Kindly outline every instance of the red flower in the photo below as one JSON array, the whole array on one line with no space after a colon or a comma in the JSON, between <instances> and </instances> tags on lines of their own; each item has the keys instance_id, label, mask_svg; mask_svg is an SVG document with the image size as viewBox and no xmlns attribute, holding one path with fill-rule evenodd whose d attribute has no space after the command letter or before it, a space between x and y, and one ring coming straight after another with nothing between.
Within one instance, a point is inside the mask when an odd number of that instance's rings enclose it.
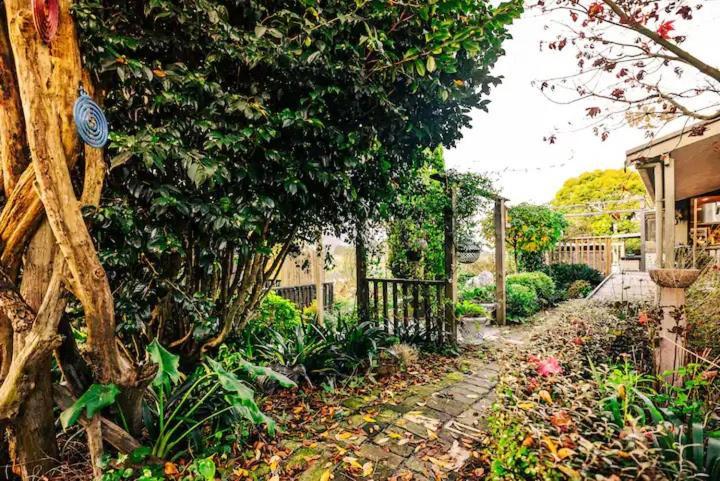
<instances>
[{"instance_id":1,"label":"red flower","mask_svg":"<svg viewBox=\"0 0 720 481\"><path fill-rule=\"evenodd\" d=\"M599 2L595 2L590 5L588 9L588 16L592 18L599 15L603 14L604 10L603 4Z\"/></svg>"},{"instance_id":2,"label":"red flower","mask_svg":"<svg viewBox=\"0 0 720 481\"><path fill-rule=\"evenodd\" d=\"M536 369L541 376L548 377L553 375L562 373L563 370L556 358L551 356L544 360L539 363Z\"/></svg>"},{"instance_id":3,"label":"red flower","mask_svg":"<svg viewBox=\"0 0 720 481\"><path fill-rule=\"evenodd\" d=\"M670 39L670 33L674 28L674 20L669 20L671 21L666 21L661 23L657 30L657 34L664 39Z\"/></svg>"},{"instance_id":4,"label":"red flower","mask_svg":"<svg viewBox=\"0 0 720 481\"><path fill-rule=\"evenodd\" d=\"M647 313L643 311L644 312L640 312L638 321L640 325L647 325L648 321L648 315Z\"/></svg>"},{"instance_id":5,"label":"red flower","mask_svg":"<svg viewBox=\"0 0 720 481\"><path fill-rule=\"evenodd\" d=\"M584 344L585 343L582 337L577 337L573 339L573 342L574 344L579 346Z\"/></svg>"}]
</instances>

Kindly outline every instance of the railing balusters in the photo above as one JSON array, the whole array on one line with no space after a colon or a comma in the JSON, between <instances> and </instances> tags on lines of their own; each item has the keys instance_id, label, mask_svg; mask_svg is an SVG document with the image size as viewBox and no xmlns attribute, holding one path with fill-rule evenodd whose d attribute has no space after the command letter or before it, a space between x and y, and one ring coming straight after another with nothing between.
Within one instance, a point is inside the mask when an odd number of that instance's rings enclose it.
<instances>
[{"instance_id":1,"label":"railing balusters","mask_svg":"<svg viewBox=\"0 0 720 481\"><path fill-rule=\"evenodd\" d=\"M445 326L444 317L443 294L443 287L437 284L436 289L437 308L436 317L437 322L436 324L438 332L438 339L440 344L444 344L445 340Z\"/></svg>"},{"instance_id":2,"label":"railing balusters","mask_svg":"<svg viewBox=\"0 0 720 481\"><path fill-rule=\"evenodd\" d=\"M369 308L374 323L380 328L401 338L405 337L422 335L428 342L434 342L441 344L454 337L447 334L444 319L445 281L428 280L367 278L365 282L372 298Z\"/></svg>"},{"instance_id":3,"label":"railing balusters","mask_svg":"<svg viewBox=\"0 0 720 481\"><path fill-rule=\"evenodd\" d=\"M408 284L402 282L403 311L403 335L407 336L409 332L409 314L408 291Z\"/></svg>"},{"instance_id":4,"label":"railing balusters","mask_svg":"<svg viewBox=\"0 0 720 481\"><path fill-rule=\"evenodd\" d=\"M431 333L431 318L429 297L430 291L430 286L426 284L423 287L423 302L425 322L426 338L427 342L430 342L432 338Z\"/></svg>"},{"instance_id":5,"label":"railing balusters","mask_svg":"<svg viewBox=\"0 0 720 481\"><path fill-rule=\"evenodd\" d=\"M396 337L398 335L399 325L398 319L399 317L398 294L398 284L396 281L392 281L392 291L393 313L393 333Z\"/></svg>"},{"instance_id":6,"label":"railing balusters","mask_svg":"<svg viewBox=\"0 0 720 481\"><path fill-rule=\"evenodd\" d=\"M375 323L379 325L379 315L378 282L380 281L375 280L373 283L373 293L374 315L374 319Z\"/></svg>"},{"instance_id":7,"label":"railing balusters","mask_svg":"<svg viewBox=\"0 0 720 481\"><path fill-rule=\"evenodd\" d=\"M421 327L420 323L419 302L419 285L414 283L413 288L413 307L412 305L413 313L413 317L414 331L416 335L420 333L420 329Z\"/></svg>"},{"instance_id":8,"label":"railing balusters","mask_svg":"<svg viewBox=\"0 0 720 481\"><path fill-rule=\"evenodd\" d=\"M388 314L388 284L387 280L382 282L383 304L382 302L383 310L383 326L386 333L389 329Z\"/></svg>"}]
</instances>

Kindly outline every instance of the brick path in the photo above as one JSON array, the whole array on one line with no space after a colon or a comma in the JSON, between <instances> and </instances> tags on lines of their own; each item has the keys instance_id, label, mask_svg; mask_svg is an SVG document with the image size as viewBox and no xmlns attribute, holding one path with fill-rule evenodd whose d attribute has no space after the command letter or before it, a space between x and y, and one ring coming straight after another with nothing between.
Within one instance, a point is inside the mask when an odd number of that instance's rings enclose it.
<instances>
[{"instance_id":1,"label":"brick path","mask_svg":"<svg viewBox=\"0 0 720 481\"><path fill-rule=\"evenodd\" d=\"M308 467L297 479L301 481L320 481L328 470L335 481L366 480L386 480L394 476L403 481L426 481L436 479L436 472L444 479L453 479L448 474L463 465L471 453L464 444L478 437L477 429L483 421L486 410L492 405L497 377L497 367L477 360L468 360L469 371L463 374L453 373L437 383L419 386L409 389L405 396L394 404L360 407L341 424L321 435L322 442L309 448L299 448L286 460L285 464L307 463ZM329 460L338 458L338 453L342 455L342 461L333 465Z\"/></svg>"},{"instance_id":2,"label":"brick path","mask_svg":"<svg viewBox=\"0 0 720 481\"><path fill-rule=\"evenodd\" d=\"M331 479L336 481L367 480L427 481L439 479L457 479L455 471L463 465L471 454L468 447L478 439L489 409L493 403L498 374L498 366L477 357L464 358L465 371L453 373L434 383L412 387L393 403L377 404L371 399L349 399L343 405L350 411L344 421L320 435L321 441L305 447L300 446L281 464L297 466L307 464L307 468L296 478L300 481L315 481ZM484 336L495 345L513 345L523 342L522 327L511 330L488 328L488 333Z\"/></svg>"}]
</instances>

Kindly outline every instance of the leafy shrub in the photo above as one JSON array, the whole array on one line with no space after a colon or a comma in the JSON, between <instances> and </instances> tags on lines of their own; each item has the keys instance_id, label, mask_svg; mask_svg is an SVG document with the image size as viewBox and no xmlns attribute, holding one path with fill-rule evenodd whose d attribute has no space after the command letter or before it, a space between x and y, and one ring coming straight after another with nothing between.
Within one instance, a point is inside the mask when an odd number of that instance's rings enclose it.
<instances>
[{"instance_id":1,"label":"leafy shrub","mask_svg":"<svg viewBox=\"0 0 720 481\"><path fill-rule=\"evenodd\" d=\"M711 269L703 273L698 280L688 289L686 307L688 326L688 344L691 350L698 353L705 351L712 359L720 356L720 315L720 270Z\"/></svg>"},{"instance_id":2,"label":"leafy shrub","mask_svg":"<svg viewBox=\"0 0 720 481\"><path fill-rule=\"evenodd\" d=\"M595 269L585 264L565 264L562 263L545 266L544 270L554 281L557 289L565 292L573 282L579 280L586 280L593 288L603 281L603 275Z\"/></svg>"},{"instance_id":3,"label":"leafy shrub","mask_svg":"<svg viewBox=\"0 0 720 481\"><path fill-rule=\"evenodd\" d=\"M300 311L294 303L272 292L270 292L262 301L257 315L249 325L255 332L260 332L269 328L283 332L292 332L301 322L301 315Z\"/></svg>"},{"instance_id":4,"label":"leafy shrub","mask_svg":"<svg viewBox=\"0 0 720 481\"><path fill-rule=\"evenodd\" d=\"M570 301L557 308L552 316L534 332L529 342L513 351L502 354L498 362L506 367L497 390L498 398L489 420L491 435L485 455L491 459L487 479L494 481L514 481L602 479L630 480L639 479L667 480L676 478L667 475L665 461L658 448L652 444L665 426L642 426L632 423L638 416L639 399L634 390L650 386L650 379L627 365L620 368L608 368L604 361L616 358L615 338L624 336L627 329L638 324L637 317L619 317L608 307ZM544 361L552 358L558 362L558 369L548 375L544 374ZM639 340L633 348L643 353L650 345L646 335L644 342ZM627 404L607 405L604 401L616 395L619 401L628 400ZM635 351L624 351L623 362L634 359ZM619 425L614 419L613 411L619 414Z\"/></svg>"},{"instance_id":5,"label":"leafy shrub","mask_svg":"<svg viewBox=\"0 0 720 481\"><path fill-rule=\"evenodd\" d=\"M542 272L522 272L507 276L507 285L521 285L533 288L537 295L539 300L545 305L550 305L555 297L555 282L546 274Z\"/></svg>"},{"instance_id":6,"label":"leafy shrub","mask_svg":"<svg viewBox=\"0 0 720 481\"><path fill-rule=\"evenodd\" d=\"M484 286L465 290L461 293L461 300L470 300L475 301L481 303L491 303L495 302L495 292L496 288L494 284Z\"/></svg>"},{"instance_id":7,"label":"leafy shrub","mask_svg":"<svg viewBox=\"0 0 720 481\"><path fill-rule=\"evenodd\" d=\"M629 238L624 241L625 253L627 255L640 255L641 251L641 240L638 238Z\"/></svg>"},{"instance_id":8,"label":"leafy shrub","mask_svg":"<svg viewBox=\"0 0 720 481\"><path fill-rule=\"evenodd\" d=\"M257 354L260 360L270 363L276 363L285 367L304 366L309 373L324 366L324 361L330 348L317 327L312 324L304 324L295 327L291 332L286 332L270 329L266 339L257 341Z\"/></svg>"},{"instance_id":9,"label":"leafy shrub","mask_svg":"<svg viewBox=\"0 0 720 481\"><path fill-rule=\"evenodd\" d=\"M460 317L485 317L488 315L487 311L484 307L477 304L471 301L464 300L456 304L456 315Z\"/></svg>"},{"instance_id":10,"label":"leafy shrub","mask_svg":"<svg viewBox=\"0 0 720 481\"><path fill-rule=\"evenodd\" d=\"M507 314L510 319L519 320L531 316L540 310L538 298L536 291L531 287L519 284L509 284L507 287Z\"/></svg>"},{"instance_id":11,"label":"leafy shrub","mask_svg":"<svg viewBox=\"0 0 720 481\"><path fill-rule=\"evenodd\" d=\"M567 290L567 297L570 299L577 299L584 298L592 292L593 288L588 281L584 280L576 280L570 284Z\"/></svg>"},{"instance_id":12,"label":"leafy shrub","mask_svg":"<svg viewBox=\"0 0 720 481\"><path fill-rule=\"evenodd\" d=\"M379 348L391 345L391 338L386 333L370 322L359 323L355 318L339 316L335 322L328 322L323 326L308 323L296 327L292 333L286 334L272 330L268 340L258 343L259 357L266 362L279 364L288 367L303 366L308 374L319 378L352 375L362 369L370 369L375 367Z\"/></svg>"}]
</instances>

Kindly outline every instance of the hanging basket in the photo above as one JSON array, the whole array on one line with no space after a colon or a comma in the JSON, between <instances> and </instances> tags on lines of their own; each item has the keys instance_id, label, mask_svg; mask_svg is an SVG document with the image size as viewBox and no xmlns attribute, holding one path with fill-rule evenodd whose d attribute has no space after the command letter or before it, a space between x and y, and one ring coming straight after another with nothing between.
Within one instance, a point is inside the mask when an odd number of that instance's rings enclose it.
<instances>
[{"instance_id":1,"label":"hanging basket","mask_svg":"<svg viewBox=\"0 0 720 481\"><path fill-rule=\"evenodd\" d=\"M32 0L32 6L34 22L37 31L45 44L50 44L57 34L59 23L59 4L58 0Z\"/></svg>"},{"instance_id":2,"label":"hanging basket","mask_svg":"<svg viewBox=\"0 0 720 481\"><path fill-rule=\"evenodd\" d=\"M481 251L480 247L476 246L466 246L459 249L457 253L458 261L463 264L471 264L477 261L480 257Z\"/></svg>"}]
</instances>

